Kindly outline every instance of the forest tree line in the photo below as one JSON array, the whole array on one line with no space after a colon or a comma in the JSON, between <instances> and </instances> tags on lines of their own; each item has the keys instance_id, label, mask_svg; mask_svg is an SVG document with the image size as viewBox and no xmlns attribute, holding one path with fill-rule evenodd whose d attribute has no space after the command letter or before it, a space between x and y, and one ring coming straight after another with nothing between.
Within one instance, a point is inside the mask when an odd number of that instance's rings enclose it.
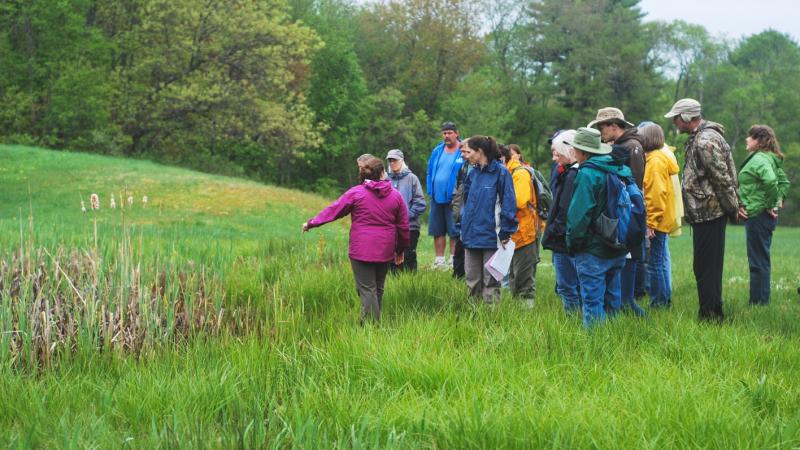
<instances>
[{"instance_id":1,"label":"forest tree line","mask_svg":"<svg viewBox=\"0 0 800 450\"><path fill-rule=\"evenodd\" d=\"M426 158L439 138L438 125L446 119L458 123L462 136L481 134L496 136L500 142L520 144L527 159L543 165L551 158L545 141L554 130L586 125L601 106L619 106L630 122L655 121L669 131L668 143L681 147L684 140L663 115L677 98L694 97L703 103L705 117L723 124L738 166L745 160L744 138L750 125L761 122L774 127L787 158L785 166L793 184L782 222L800 224L800 210L793 205L800 168L800 129L797 125L800 100L800 46L789 36L769 29L737 41L719 40L699 24L646 21L637 0L542 0L522 2L511 0L392 0L365 2L341 0L12 0L0 4L0 141L147 159L331 194L355 182L355 157L370 152L382 157L389 148L402 148L410 167L424 180Z\"/></svg>"}]
</instances>

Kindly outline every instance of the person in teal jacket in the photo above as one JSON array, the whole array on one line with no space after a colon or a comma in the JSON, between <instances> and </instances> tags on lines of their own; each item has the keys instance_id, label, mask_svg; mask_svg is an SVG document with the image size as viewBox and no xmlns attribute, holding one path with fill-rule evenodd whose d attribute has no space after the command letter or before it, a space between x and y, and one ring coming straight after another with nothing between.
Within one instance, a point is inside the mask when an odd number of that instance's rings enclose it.
<instances>
[{"instance_id":1,"label":"person in teal jacket","mask_svg":"<svg viewBox=\"0 0 800 450\"><path fill-rule=\"evenodd\" d=\"M575 182L574 191L567 215L566 245L569 252L575 256L576 265L583 307L583 323L587 328L606 319L605 305L607 301L612 311L620 310L621 304L621 270L625 263L626 250L615 250L606 245L601 238L592 231L592 225L605 209L607 201L606 173L614 173L621 177L631 177L631 172L629 168L614 161L610 155L612 150L609 145L601 143L600 131L589 128L579 128L572 142L565 142L575 148L579 169ZM586 166L587 160L591 162L593 167Z\"/></svg>"},{"instance_id":2,"label":"person in teal jacket","mask_svg":"<svg viewBox=\"0 0 800 450\"><path fill-rule=\"evenodd\" d=\"M751 305L765 305L769 303L770 294L771 272L770 250L773 233L777 224L778 213L789 186L789 181L782 167L784 156L780 149L778 141L771 127L764 125L753 125L748 132L746 143L749 154L738 175L739 185L739 193L743 206L740 207L739 216L745 220L747 251L750 275L750 296L749 301Z\"/></svg>"}]
</instances>

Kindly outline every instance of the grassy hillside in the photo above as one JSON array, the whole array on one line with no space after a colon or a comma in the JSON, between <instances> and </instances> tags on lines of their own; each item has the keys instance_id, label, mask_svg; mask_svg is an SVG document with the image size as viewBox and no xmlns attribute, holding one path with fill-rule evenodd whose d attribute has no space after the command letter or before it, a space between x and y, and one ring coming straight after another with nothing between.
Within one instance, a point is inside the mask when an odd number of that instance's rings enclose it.
<instances>
[{"instance_id":1,"label":"grassy hillside","mask_svg":"<svg viewBox=\"0 0 800 450\"><path fill-rule=\"evenodd\" d=\"M526 309L508 298L493 310L468 303L464 286L445 273L428 271L391 278L386 288L384 320L380 327L357 327L358 305L346 254L346 221L301 234L300 224L327 203L318 197L234 179L206 175L142 162L0 145L0 311L0 447L229 448L233 447L364 448L568 447L575 448L786 448L800 446L800 308L797 295L800 230L779 228L774 239L772 305L754 309L747 306L748 275L742 227L728 227L724 293L729 321L721 327L696 322L697 299L691 269L690 233L670 241L674 266L675 308L651 313L646 321L623 316L588 334L576 318L565 317L553 289L553 274L546 251L537 276L538 298L534 309ZM58 336L60 320L52 305L62 302L82 312L73 338ZM219 314L219 326L180 326L179 303L191 320ZM96 191L101 197L101 211L81 213L80 201ZM110 321L81 306L83 301L103 307ZM16 267L23 286L14 298L11 278ZM429 238L421 238L422 262L430 261ZM161 273L168 287L150 302ZM125 199L130 191L135 204L120 210L120 192ZM198 313L197 299L206 299L212 305ZM118 208L109 209L110 193L114 192ZM113 331L133 332L130 342Z\"/></svg>"}]
</instances>

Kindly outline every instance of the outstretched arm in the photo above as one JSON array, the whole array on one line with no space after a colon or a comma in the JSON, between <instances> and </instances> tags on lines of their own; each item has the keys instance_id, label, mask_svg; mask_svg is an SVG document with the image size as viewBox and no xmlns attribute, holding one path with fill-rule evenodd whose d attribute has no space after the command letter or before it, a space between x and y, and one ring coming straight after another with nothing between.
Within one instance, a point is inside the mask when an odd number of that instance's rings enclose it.
<instances>
[{"instance_id":1,"label":"outstretched arm","mask_svg":"<svg viewBox=\"0 0 800 450\"><path fill-rule=\"evenodd\" d=\"M349 214L352 209L354 197L354 188L351 188L338 199L319 213L311 220L303 224L303 231L308 231L309 229L317 227L338 219Z\"/></svg>"}]
</instances>

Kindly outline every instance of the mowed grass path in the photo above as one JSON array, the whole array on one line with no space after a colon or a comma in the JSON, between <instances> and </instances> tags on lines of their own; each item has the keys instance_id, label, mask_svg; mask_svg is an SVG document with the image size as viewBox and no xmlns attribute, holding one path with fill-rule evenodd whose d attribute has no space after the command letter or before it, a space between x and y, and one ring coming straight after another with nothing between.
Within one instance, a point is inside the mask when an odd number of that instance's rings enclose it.
<instances>
[{"instance_id":1,"label":"mowed grass path","mask_svg":"<svg viewBox=\"0 0 800 450\"><path fill-rule=\"evenodd\" d=\"M742 227L728 227L724 291L727 322L719 327L696 322L697 299L691 268L691 235L671 240L675 290L673 310L652 312L646 321L623 316L589 334L581 328L579 318L566 318L553 291L553 274L546 251L537 276L538 296L535 308L526 310L509 298L493 311L467 302L465 287L445 273L428 271L391 278L386 288L384 320L380 327L357 327L358 306L346 254L347 222L300 234L300 224L328 202L318 197L240 180L206 175L144 162L0 145L0 260L23 245L86 249L94 244L93 215L80 213L80 197L100 193L104 208L97 214L99 251L111 260L118 241L130 235L147 269L166 265L201 268L217 273L225 288L224 305L249 311L255 317L253 331L194 338L175 346L161 347L139 358L82 349L45 371L17 370L0 360L0 446L20 448L252 448L275 447L320 448L788 448L800 446L800 308L796 291L800 278L800 230L779 227L773 243L773 299L769 308L747 307L748 273ZM134 208L108 210L108 194L126 189L134 193ZM422 263L431 260L429 238L421 238ZM150 197L147 210L139 207L142 194Z\"/></svg>"}]
</instances>

